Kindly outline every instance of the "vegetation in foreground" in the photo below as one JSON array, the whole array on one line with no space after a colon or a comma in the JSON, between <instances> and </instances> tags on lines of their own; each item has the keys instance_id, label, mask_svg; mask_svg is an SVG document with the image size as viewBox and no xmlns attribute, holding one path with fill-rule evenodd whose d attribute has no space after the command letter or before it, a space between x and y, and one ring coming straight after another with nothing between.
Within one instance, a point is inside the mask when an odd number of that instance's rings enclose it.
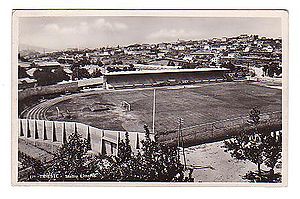
<instances>
[{"instance_id":1,"label":"vegetation in foreground","mask_svg":"<svg viewBox=\"0 0 300 199\"><path fill-rule=\"evenodd\" d=\"M27 168L28 174L26 178L20 176L18 181L100 181L155 182L193 182L192 176L184 177L184 167L180 162L178 151L175 147L168 147L150 139L150 133L146 125L145 128L146 138L142 142L141 148L138 152L134 153L131 148L127 133L125 140L119 141L118 156L96 155L90 150L90 141L81 137L76 131L69 137L68 141L64 143L57 153L54 159L49 163L43 164L39 161L29 157L22 153L19 153L19 159L22 159L22 165ZM253 125L253 132L249 133L242 132L238 135L224 142L225 151L230 153L233 158L249 161L257 165L257 170L248 172L242 177L251 182L259 182L278 183L282 181L282 177L280 172L276 172L276 166L281 163L282 147L282 132L273 132L267 129L263 130L257 129L260 122L260 112L256 107L250 111L248 124Z\"/></svg>"},{"instance_id":2,"label":"vegetation in foreground","mask_svg":"<svg viewBox=\"0 0 300 199\"><path fill-rule=\"evenodd\" d=\"M276 173L275 170L276 165L280 164L282 149L282 132L273 132L270 130L258 130L257 126L260 122L260 112L257 108L253 108L250 112L249 116L250 118L249 122L254 128L253 132L249 134L242 132L238 135L228 140L224 141L226 151L230 153L232 157L241 160L247 160L257 165L257 171L250 171L245 174L243 178L252 182L265 182L276 183L281 182L281 173ZM266 171L262 169L262 165L269 169Z\"/></svg>"},{"instance_id":3,"label":"vegetation in foreground","mask_svg":"<svg viewBox=\"0 0 300 199\"><path fill-rule=\"evenodd\" d=\"M76 131L70 136L68 141L60 148L54 160L47 164L43 165L38 162L31 159L25 163L32 168L27 178L22 181L113 181L164 182L175 182L192 181L192 177L184 177L184 167L180 162L177 150L173 147L169 147L159 144L155 141L150 139L150 133L146 125L145 127L146 138L142 142L141 148L137 153L133 153L129 141L128 134L126 134L125 140L120 141L119 145L118 156L101 156L93 154L90 150L90 145L89 140L82 138Z\"/></svg>"}]
</instances>

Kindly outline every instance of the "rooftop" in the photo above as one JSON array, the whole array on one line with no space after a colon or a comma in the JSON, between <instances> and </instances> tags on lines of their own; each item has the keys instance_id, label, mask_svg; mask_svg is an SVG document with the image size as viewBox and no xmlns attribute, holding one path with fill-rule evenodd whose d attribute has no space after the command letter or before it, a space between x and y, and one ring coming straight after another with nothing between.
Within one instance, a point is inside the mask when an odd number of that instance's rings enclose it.
<instances>
[{"instance_id":1,"label":"rooftop","mask_svg":"<svg viewBox=\"0 0 300 199\"><path fill-rule=\"evenodd\" d=\"M29 78L20 78L22 79L18 79L18 84L29 83L33 83L37 82L37 80Z\"/></svg>"},{"instance_id":2,"label":"rooftop","mask_svg":"<svg viewBox=\"0 0 300 199\"><path fill-rule=\"evenodd\" d=\"M175 69L157 70L148 70L130 71L123 71L113 72L105 73L104 75L110 76L111 75L121 75L138 74L149 74L166 73L176 73L189 72L193 72L216 71L227 71L230 69L222 68L200 68L196 69Z\"/></svg>"},{"instance_id":3,"label":"rooftop","mask_svg":"<svg viewBox=\"0 0 300 199\"><path fill-rule=\"evenodd\" d=\"M60 63L56 62L49 62L43 61L39 61L37 62L33 62L39 67L59 67L62 65Z\"/></svg>"}]
</instances>

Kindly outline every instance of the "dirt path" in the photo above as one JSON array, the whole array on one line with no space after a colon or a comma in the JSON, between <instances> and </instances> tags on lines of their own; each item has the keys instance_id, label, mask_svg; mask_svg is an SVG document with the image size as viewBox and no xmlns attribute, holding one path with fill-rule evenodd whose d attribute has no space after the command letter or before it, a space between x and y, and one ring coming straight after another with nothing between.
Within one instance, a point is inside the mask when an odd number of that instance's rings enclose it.
<instances>
[{"instance_id":1,"label":"dirt path","mask_svg":"<svg viewBox=\"0 0 300 199\"><path fill-rule=\"evenodd\" d=\"M229 153L225 152L223 147L222 149L223 142L216 142L214 143L204 144L191 147L185 149L187 161L187 165L195 165L205 167L211 167L213 168L199 169L195 169L193 172L193 177L195 178L195 182L246 182L242 178L248 171L257 169L256 167L252 162L242 161L236 160L231 157Z\"/></svg>"}]
</instances>

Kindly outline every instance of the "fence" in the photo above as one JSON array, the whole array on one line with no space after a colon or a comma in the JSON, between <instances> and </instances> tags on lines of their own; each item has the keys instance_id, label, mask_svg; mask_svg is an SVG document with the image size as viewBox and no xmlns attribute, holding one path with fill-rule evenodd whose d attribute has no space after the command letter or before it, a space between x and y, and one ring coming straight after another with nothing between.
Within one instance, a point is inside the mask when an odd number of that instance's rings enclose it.
<instances>
[{"instance_id":1,"label":"fence","mask_svg":"<svg viewBox=\"0 0 300 199\"><path fill-rule=\"evenodd\" d=\"M47 121L45 120L19 119L19 141L25 142L50 153L51 154L55 153L58 148L65 142L68 140L69 135L76 131L80 135L85 138L90 142L91 146L91 150L95 152L100 154L113 155L117 155L119 141L125 139L125 131L115 131L99 129L91 126L80 123L74 122ZM145 134L137 132L128 132L131 147L133 151L140 149L141 145L141 141L145 139ZM150 139L153 139L152 134Z\"/></svg>"},{"instance_id":2,"label":"fence","mask_svg":"<svg viewBox=\"0 0 300 199\"><path fill-rule=\"evenodd\" d=\"M237 134L241 132L241 131L246 132L252 131L254 127L249 122L249 116L242 116L236 118L228 119L210 123L201 124L193 126L182 128L182 136L186 147L187 146L191 146L203 143L211 142L225 139ZM277 111L279 112L265 113L260 115L260 122L257 127L262 130L267 128L275 131L282 129L282 111ZM158 135L158 141L165 144L173 146L177 144L178 140L178 130L174 130L166 132L160 132Z\"/></svg>"}]
</instances>

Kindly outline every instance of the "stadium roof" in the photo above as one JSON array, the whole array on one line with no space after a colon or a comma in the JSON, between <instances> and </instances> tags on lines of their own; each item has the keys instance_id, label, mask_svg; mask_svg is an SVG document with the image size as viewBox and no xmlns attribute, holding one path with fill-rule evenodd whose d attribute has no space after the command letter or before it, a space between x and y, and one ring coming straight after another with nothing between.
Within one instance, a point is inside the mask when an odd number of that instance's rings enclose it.
<instances>
[{"instance_id":1,"label":"stadium roof","mask_svg":"<svg viewBox=\"0 0 300 199\"><path fill-rule=\"evenodd\" d=\"M113 72L105 73L104 75L110 76L111 75L125 75L142 74L150 74L167 73L173 73L190 72L197 72L214 71L227 71L230 69L222 68L200 68L196 69L175 69L157 70L148 70L130 71L123 71Z\"/></svg>"},{"instance_id":2,"label":"stadium roof","mask_svg":"<svg viewBox=\"0 0 300 199\"><path fill-rule=\"evenodd\" d=\"M166 65L152 64L134 64L135 67L144 68L161 69L159 70L164 69L179 69L177 68L182 66L170 66Z\"/></svg>"},{"instance_id":3,"label":"stadium roof","mask_svg":"<svg viewBox=\"0 0 300 199\"><path fill-rule=\"evenodd\" d=\"M41 61L34 61L35 65L39 67L60 67L61 65L61 64L57 62L53 62Z\"/></svg>"}]
</instances>

